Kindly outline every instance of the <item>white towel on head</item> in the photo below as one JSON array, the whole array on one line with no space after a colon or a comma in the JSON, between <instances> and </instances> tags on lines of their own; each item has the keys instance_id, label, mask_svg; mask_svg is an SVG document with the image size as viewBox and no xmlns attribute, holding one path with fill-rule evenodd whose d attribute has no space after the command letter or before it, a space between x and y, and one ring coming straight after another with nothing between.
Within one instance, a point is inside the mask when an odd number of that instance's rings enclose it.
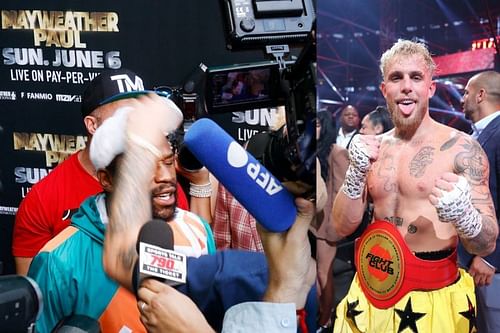
<instances>
[{"instance_id":1,"label":"white towel on head","mask_svg":"<svg viewBox=\"0 0 500 333\"><path fill-rule=\"evenodd\" d=\"M90 148L90 158L96 170L103 169L107 167L115 157L125 152L127 139L127 121L129 112L134 109L131 107L122 107L115 111L114 115L105 120L97 129L91 141Z\"/></svg>"}]
</instances>

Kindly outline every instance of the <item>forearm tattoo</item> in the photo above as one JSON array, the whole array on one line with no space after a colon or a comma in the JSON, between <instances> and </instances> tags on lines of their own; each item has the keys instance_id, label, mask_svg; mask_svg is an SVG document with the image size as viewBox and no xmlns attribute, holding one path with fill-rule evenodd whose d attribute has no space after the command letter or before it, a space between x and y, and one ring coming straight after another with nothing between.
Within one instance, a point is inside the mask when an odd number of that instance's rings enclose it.
<instances>
[{"instance_id":1,"label":"forearm tattoo","mask_svg":"<svg viewBox=\"0 0 500 333\"><path fill-rule=\"evenodd\" d=\"M461 238L465 248L467 251L473 254L483 253L485 248L491 247L491 244L496 242L495 234L496 235L493 225L497 223L492 217L481 214L482 221L482 228L480 233L475 237L471 239L465 239Z\"/></svg>"},{"instance_id":2,"label":"forearm tattoo","mask_svg":"<svg viewBox=\"0 0 500 333\"><path fill-rule=\"evenodd\" d=\"M410 170L410 175L416 178L420 178L424 175L426 167L433 163L433 157L435 148L429 146L428 146L422 148L413 158L410 162L409 168Z\"/></svg>"}]
</instances>

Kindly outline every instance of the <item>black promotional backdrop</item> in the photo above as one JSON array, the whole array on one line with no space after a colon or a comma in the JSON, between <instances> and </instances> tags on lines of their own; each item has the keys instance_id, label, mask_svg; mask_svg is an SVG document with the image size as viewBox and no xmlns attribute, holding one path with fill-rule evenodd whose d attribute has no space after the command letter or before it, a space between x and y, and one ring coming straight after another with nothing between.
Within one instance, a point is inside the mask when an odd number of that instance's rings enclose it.
<instances>
[{"instance_id":1,"label":"black promotional backdrop","mask_svg":"<svg viewBox=\"0 0 500 333\"><path fill-rule=\"evenodd\" d=\"M115 66L129 68L141 75L146 87L179 86L201 61L209 66L272 60L261 50L229 51L226 47L221 1L216 0L118 1L89 0L83 1L53 1L49 2L8 0L1 3L2 23L0 34L0 47L2 51L0 66L0 127L0 178L3 188L0 192L0 261L3 265L3 274L14 272L11 250L12 226L19 203L33 185L68 155L83 146L86 139L80 112L80 96L89 80L102 70ZM265 129L270 110L256 110L212 116L237 140L245 141L255 132ZM87 16L102 22L100 31L86 31ZM36 17L50 19L53 14L54 24L40 22ZM59 55L69 61L59 62ZM81 57L86 61L72 61Z\"/></svg>"}]
</instances>

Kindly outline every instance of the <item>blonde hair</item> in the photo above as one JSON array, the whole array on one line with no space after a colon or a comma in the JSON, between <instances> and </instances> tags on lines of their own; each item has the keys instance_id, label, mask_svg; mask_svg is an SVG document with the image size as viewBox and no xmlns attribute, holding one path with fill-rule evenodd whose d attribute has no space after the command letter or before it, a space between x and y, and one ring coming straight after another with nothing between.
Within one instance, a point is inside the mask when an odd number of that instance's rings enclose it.
<instances>
[{"instance_id":1,"label":"blonde hair","mask_svg":"<svg viewBox=\"0 0 500 333\"><path fill-rule=\"evenodd\" d=\"M383 78L385 78L385 70L390 61L392 61L395 57L400 56L409 56L418 55L422 56L425 62L432 77L436 70L436 65L432 58L430 53L425 44L408 40L399 39L391 48L385 51L382 55L380 59L380 68Z\"/></svg>"}]
</instances>

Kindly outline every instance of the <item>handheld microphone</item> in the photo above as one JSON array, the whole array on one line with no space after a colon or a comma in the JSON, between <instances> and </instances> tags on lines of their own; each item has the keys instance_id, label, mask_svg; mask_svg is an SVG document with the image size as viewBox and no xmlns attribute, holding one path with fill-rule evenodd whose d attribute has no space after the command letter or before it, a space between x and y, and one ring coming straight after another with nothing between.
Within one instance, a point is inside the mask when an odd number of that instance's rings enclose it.
<instances>
[{"instance_id":1,"label":"handheld microphone","mask_svg":"<svg viewBox=\"0 0 500 333\"><path fill-rule=\"evenodd\" d=\"M185 136L184 142L199 161L203 163L207 168L254 217L263 226L268 230L274 232L282 232L286 230L294 223L297 211L293 197L272 174L217 124L210 119L205 118L195 121Z\"/></svg>"},{"instance_id":2,"label":"handheld microphone","mask_svg":"<svg viewBox=\"0 0 500 333\"><path fill-rule=\"evenodd\" d=\"M28 277L15 275L0 276L0 331L16 333L19 332L35 332L35 322L41 312L43 305L43 301L42 294L36 282Z\"/></svg>"},{"instance_id":3,"label":"handheld microphone","mask_svg":"<svg viewBox=\"0 0 500 333\"><path fill-rule=\"evenodd\" d=\"M173 251L174 246L173 231L169 224L163 220L155 219L143 225L139 233L136 248L139 255L139 258L134 269L133 280L132 282L134 290L137 294L138 287L143 279L148 278L154 278L170 285L176 285L186 282L186 255Z\"/></svg>"}]
</instances>

